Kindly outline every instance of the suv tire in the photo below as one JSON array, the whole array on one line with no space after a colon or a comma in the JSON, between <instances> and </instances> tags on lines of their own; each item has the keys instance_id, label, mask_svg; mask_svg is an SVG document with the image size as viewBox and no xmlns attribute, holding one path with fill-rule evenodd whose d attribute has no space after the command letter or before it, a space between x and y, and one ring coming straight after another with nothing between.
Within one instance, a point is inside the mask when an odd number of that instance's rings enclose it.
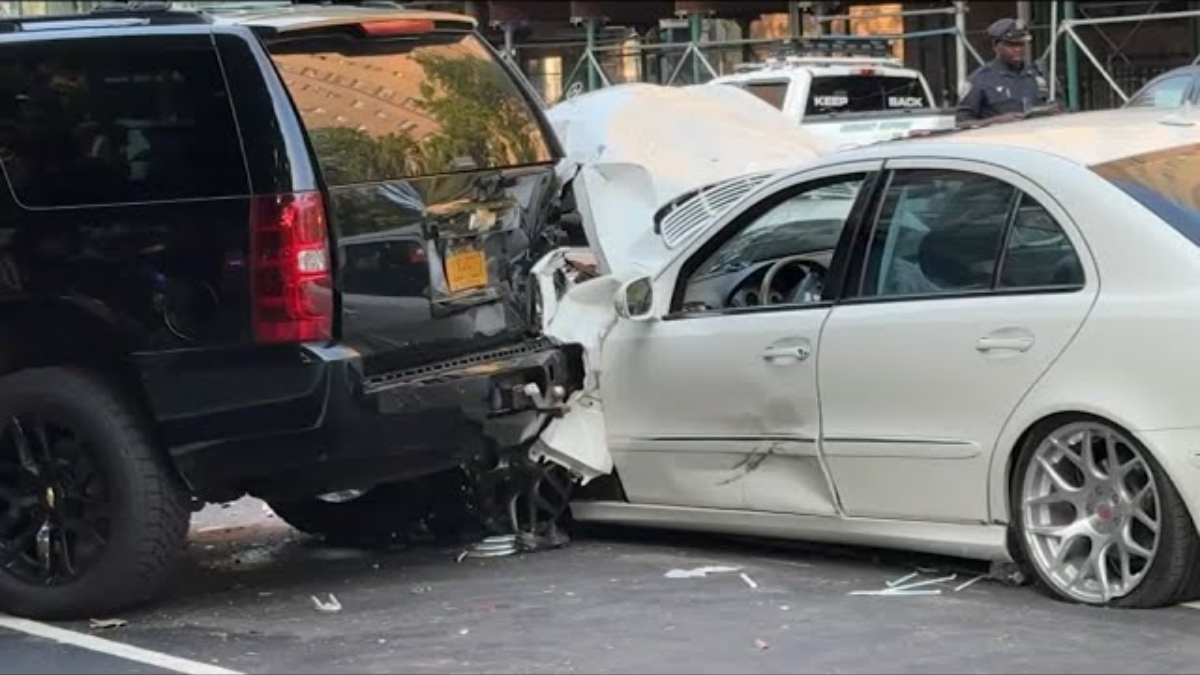
<instances>
[{"instance_id":1,"label":"suv tire","mask_svg":"<svg viewBox=\"0 0 1200 675\"><path fill-rule=\"evenodd\" d=\"M96 374L69 368L47 368L18 372L0 379L0 611L40 619L77 619L122 610L154 599L170 579L185 551L190 514L187 494L163 458L138 408L112 384Z\"/></svg>"}]
</instances>

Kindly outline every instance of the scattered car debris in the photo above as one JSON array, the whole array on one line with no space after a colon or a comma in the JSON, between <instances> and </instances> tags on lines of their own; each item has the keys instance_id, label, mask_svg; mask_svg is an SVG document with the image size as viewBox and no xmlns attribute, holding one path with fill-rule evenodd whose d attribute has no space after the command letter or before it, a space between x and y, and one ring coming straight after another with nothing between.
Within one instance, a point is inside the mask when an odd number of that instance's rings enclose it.
<instances>
[{"instance_id":1,"label":"scattered car debris","mask_svg":"<svg viewBox=\"0 0 1200 675\"><path fill-rule=\"evenodd\" d=\"M890 590L900 590L907 591L932 586L949 583L957 580L958 574L952 574L952 575L935 579L910 583L911 584L893 586Z\"/></svg>"},{"instance_id":2,"label":"scattered car debris","mask_svg":"<svg viewBox=\"0 0 1200 675\"><path fill-rule=\"evenodd\" d=\"M967 581L955 588L955 592L961 592L982 580L988 578L987 575L981 575Z\"/></svg>"},{"instance_id":3,"label":"scattered car debris","mask_svg":"<svg viewBox=\"0 0 1200 675\"><path fill-rule=\"evenodd\" d=\"M851 596L889 597L894 596L934 596L942 594L942 590L928 587L947 584L957 580L958 575L954 574L937 578L915 581L923 572L919 571L905 576L899 579L885 582L886 588L878 590L866 590L850 592ZM968 582L963 587L969 586Z\"/></svg>"},{"instance_id":4,"label":"scattered car debris","mask_svg":"<svg viewBox=\"0 0 1200 675\"><path fill-rule=\"evenodd\" d=\"M342 611L343 608L341 604L333 594L330 594L328 603L321 600L315 596L311 596L315 606L318 611L329 613L336 613Z\"/></svg>"},{"instance_id":5,"label":"scattered car debris","mask_svg":"<svg viewBox=\"0 0 1200 675\"><path fill-rule=\"evenodd\" d=\"M895 581L889 581L885 584L890 588L894 588L906 582L918 577L922 572L915 572Z\"/></svg>"},{"instance_id":6,"label":"scattered car debris","mask_svg":"<svg viewBox=\"0 0 1200 675\"><path fill-rule=\"evenodd\" d=\"M941 589L920 589L916 590L898 589L885 589L883 590L853 591L849 594L852 596L872 596L881 597L904 596L932 596L941 595Z\"/></svg>"},{"instance_id":7,"label":"scattered car debris","mask_svg":"<svg viewBox=\"0 0 1200 675\"><path fill-rule=\"evenodd\" d=\"M91 630L105 630L119 628L128 625L128 621L116 618L106 619L96 619L92 618L89 623Z\"/></svg>"},{"instance_id":8,"label":"scattered car debris","mask_svg":"<svg viewBox=\"0 0 1200 675\"><path fill-rule=\"evenodd\" d=\"M988 577L1003 584L1011 586L1025 586L1029 581L1028 576L1022 566L1016 563L1006 562L992 562L989 572Z\"/></svg>"},{"instance_id":9,"label":"scattered car debris","mask_svg":"<svg viewBox=\"0 0 1200 675\"><path fill-rule=\"evenodd\" d=\"M466 552L466 557L479 558L489 558L510 556L518 553L518 535L501 535L488 537L473 545Z\"/></svg>"},{"instance_id":10,"label":"scattered car debris","mask_svg":"<svg viewBox=\"0 0 1200 675\"><path fill-rule=\"evenodd\" d=\"M665 578L674 579L704 578L711 574L717 574L739 572L741 571L741 567L711 566L689 570L673 569L664 574Z\"/></svg>"},{"instance_id":11,"label":"scattered car debris","mask_svg":"<svg viewBox=\"0 0 1200 675\"><path fill-rule=\"evenodd\" d=\"M745 583L753 589L758 589L759 587L758 583L753 580L753 579L743 572L740 576Z\"/></svg>"}]
</instances>

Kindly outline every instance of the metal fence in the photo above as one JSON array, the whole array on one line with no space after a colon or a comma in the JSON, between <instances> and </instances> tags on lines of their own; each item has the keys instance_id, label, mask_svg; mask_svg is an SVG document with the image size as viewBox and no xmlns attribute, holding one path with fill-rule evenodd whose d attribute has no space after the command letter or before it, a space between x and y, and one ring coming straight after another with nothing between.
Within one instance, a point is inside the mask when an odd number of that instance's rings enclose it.
<instances>
[{"instance_id":1,"label":"metal fence","mask_svg":"<svg viewBox=\"0 0 1200 675\"><path fill-rule=\"evenodd\" d=\"M629 40L614 44L567 43L517 47L511 57L549 105L577 94L619 84L639 82L675 86L700 84L734 72L740 65L761 62L774 55L789 53L801 43L791 38L661 43ZM968 56L968 70L983 63L983 58L956 27L947 29L891 35L856 36L852 35L826 36L848 43L885 41L910 43L915 41L942 40L948 51L953 52L959 44ZM554 54L553 66L547 67L547 54Z\"/></svg>"}]
</instances>

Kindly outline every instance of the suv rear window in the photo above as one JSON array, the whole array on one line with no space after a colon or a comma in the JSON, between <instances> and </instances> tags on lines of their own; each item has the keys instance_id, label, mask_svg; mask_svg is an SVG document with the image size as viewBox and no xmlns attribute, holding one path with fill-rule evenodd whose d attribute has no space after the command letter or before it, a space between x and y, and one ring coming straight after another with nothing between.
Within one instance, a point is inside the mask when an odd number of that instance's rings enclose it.
<instances>
[{"instance_id":1,"label":"suv rear window","mask_svg":"<svg viewBox=\"0 0 1200 675\"><path fill-rule=\"evenodd\" d=\"M0 45L0 163L16 198L25 206L45 208L238 196L250 191L235 121L220 65L209 37L121 36Z\"/></svg>"},{"instance_id":2,"label":"suv rear window","mask_svg":"<svg viewBox=\"0 0 1200 675\"><path fill-rule=\"evenodd\" d=\"M413 177L548 163L556 160L529 99L523 95L514 79L476 35L467 33L442 33L398 40L363 40L350 35L301 38L269 44L275 63L305 123L327 183L337 186Z\"/></svg>"},{"instance_id":3,"label":"suv rear window","mask_svg":"<svg viewBox=\"0 0 1200 675\"><path fill-rule=\"evenodd\" d=\"M1194 243L1200 246L1200 145L1189 145L1123 159L1092 167L1095 172L1128 194Z\"/></svg>"},{"instance_id":4,"label":"suv rear window","mask_svg":"<svg viewBox=\"0 0 1200 675\"><path fill-rule=\"evenodd\" d=\"M864 75L815 76L813 80L806 113L810 116L815 115L876 112L921 109L927 109L932 107L920 80L916 77Z\"/></svg>"}]
</instances>

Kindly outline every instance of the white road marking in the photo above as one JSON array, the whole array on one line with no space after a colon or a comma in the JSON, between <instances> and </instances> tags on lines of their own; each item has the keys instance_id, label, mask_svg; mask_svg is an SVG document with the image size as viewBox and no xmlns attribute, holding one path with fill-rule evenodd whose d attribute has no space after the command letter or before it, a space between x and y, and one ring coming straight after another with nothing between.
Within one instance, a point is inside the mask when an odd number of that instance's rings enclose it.
<instances>
[{"instance_id":1,"label":"white road marking","mask_svg":"<svg viewBox=\"0 0 1200 675\"><path fill-rule=\"evenodd\" d=\"M5 629L130 661L136 662L189 675L241 675L240 673L213 665L172 656L60 628L37 622L0 615L0 629Z\"/></svg>"}]
</instances>

